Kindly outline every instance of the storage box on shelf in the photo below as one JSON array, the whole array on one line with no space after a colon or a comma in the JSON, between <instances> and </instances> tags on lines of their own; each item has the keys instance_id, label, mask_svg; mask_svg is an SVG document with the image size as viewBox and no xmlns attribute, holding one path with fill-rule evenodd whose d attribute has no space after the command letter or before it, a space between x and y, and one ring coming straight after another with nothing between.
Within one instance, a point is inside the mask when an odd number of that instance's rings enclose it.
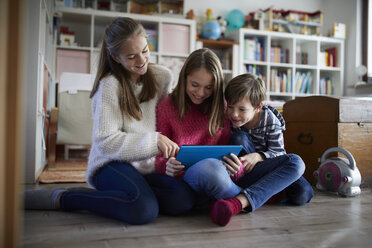
<instances>
[{"instance_id":1,"label":"storage box on shelf","mask_svg":"<svg viewBox=\"0 0 372 248\"><path fill-rule=\"evenodd\" d=\"M72 51L88 51L90 55L88 59L90 67L89 73L95 74L98 62L101 42L105 29L116 17L130 17L140 22L149 33L151 61L156 63L163 64L173 69L173 74L177 80L180 68L178 65L184 61L190 52L194 50L196 33L195 21L186 19L161 16L145 15L90 9L60 7L56 9L61 15L59 26L68 28L68 30L74 32L75 36L74 40L77 45L73 46L69 46L57 44L57 49L68 49Z\"/></svg>"},{"instance_id":2,"label":"storage box on shelf","mask_svg":"<svg viewBox=\"0 0 372 248\"><path fill-rule=\"evenodd\" d=\"M267 93L268 99L281 100L287 101L301 96L316 95L326 95L343 96L344 64L344 40L325 37L314 36L248 29L241 29L230 36L240 43L239 50L239 74L247 72L251 72L262 77L267 82ZM327 59L327 61L323 61L322 58Z\"/></svg>"},{"instance_id":3,"label":"storage box on shelf","mask_svg":"<svg viewBox=\"0 0 372 248\"><path fill-rule=\"evenodd\" d=\"M55 0L56 7L60 7L81 8L113 11L117 12L121 12L143 14L165 14L178 15L183 16L183 0L171 0L173 1L165 0L166 1L158 0L99 0Z\"/></svg>"}]
</instances>

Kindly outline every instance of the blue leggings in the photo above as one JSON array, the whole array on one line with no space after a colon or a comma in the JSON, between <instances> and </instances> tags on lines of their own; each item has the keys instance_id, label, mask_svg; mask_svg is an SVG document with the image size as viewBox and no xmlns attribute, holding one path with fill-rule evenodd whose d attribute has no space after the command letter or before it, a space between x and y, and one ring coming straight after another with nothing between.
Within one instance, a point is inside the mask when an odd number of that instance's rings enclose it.
<instances>
[{"instance_id":1,"label":"blue leggings","mask_svg":"<svg viewBox=\"0 0 372 248\"><path fill-rule=\"evenodd\" d=\"M94 177L93 182L96 190L79 191L69 190L64 192L60 199L60 205L62 210L87 210L99 215L117 219L130 224L143 224L151 222L157 217L159 212L170 215L180 215L192 209L195 203L195 194L192 190L186 183L179 179L159 174L141 175L131 164L116 162L111 162L103 167Z\"/></svg>"}]
</instances>

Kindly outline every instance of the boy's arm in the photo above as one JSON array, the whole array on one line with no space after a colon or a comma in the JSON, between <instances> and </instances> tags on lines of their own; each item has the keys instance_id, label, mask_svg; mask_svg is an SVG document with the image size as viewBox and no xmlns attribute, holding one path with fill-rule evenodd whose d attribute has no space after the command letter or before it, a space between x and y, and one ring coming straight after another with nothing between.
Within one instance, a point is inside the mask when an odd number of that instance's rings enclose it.
<instances>
[{"instance_id":1,"label":"boy's arm","mask_svg":"<svg viewBox=\"0 0 372 248\"><path fill-rule=\"evenodd\" d=\"M275 128L271 130L270 131L267 136L267 146L265 151L258 151L262 154L263 154L266 159L275 157L286 154L286 152L284 146L284 142L283 133L281 129Z\"/></svg>"}]
</instances>

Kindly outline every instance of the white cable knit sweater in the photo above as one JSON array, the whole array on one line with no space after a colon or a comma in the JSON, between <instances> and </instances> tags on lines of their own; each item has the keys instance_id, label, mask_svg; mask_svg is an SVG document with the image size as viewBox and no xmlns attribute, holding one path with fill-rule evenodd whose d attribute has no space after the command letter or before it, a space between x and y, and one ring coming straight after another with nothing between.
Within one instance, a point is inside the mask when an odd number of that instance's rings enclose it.
<instances>
[{"instance_id":1,"label":"white cable knit sweater","mask_svg":"<svg viewBox=\"0 0 372 248\"><path fill-rule=\"evenodd\" d=\"M171 89L173 80L171 71L161 65L149 64L160 87L160 93L154 98L149 101L140 104L142 112L142 118L139 122L135 118L129 119L124 115L120 109L119 98L119 83L114 76L108 76L102 79L98 89L92 99L92 111L93 125L92 144L89 158L86 178L89 185L93 186L93 178L96 172L106 164L111 161L122 161L130 163L142 174L147 174L155 171L155 157L159 151L157 144L158 138L158 132L156 132L156 109L157 103L169 93ZM137 98L142 88L142 84L136 84L133 89Z\"/></svg>"}]
</instances>

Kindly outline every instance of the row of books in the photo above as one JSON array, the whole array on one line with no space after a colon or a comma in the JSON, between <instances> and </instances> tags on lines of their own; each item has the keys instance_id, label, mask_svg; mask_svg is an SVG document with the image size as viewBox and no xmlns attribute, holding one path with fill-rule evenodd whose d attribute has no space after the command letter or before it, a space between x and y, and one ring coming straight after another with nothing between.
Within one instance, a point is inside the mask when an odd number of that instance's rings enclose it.
<instances>
[{"instance_id":1,"label":"row of books","mask_svg":"<svg viewBox=\"0 0 372 248\"><path fill-rule=\"evenodd\" d=\"M265 81L266 81L265 73L262 71L264 70L263 67L258 66L254 64L253 65L249 64L251 65L246 65L246 72L253 74L260 77Z\"/></svg>"},{"instance_id":2,"label":"row of books","mask_svg":"<svg viewBox=\"0 0 372 248\"><path fill-rule=\"evenodd\" d=\"M331 78L329 77L321 77L319 83L319 94L323 94L332 95L334 94L334 89Z\"/></svg>"},{"instance_id":3,"label":"row of books","mask_svg":"<svg viewBox=\"0 0 372 248\"><path fill-rule=\"evenodd\" d=\"M312 78L312 74L311 71L305 72L301 72L297 71L295 75L295 81L296 89L296 93L310 93L311 91Z\"/></svg>"},{"instance_id":4,"label":"row of books","mask_svg":"<svg viewBox=\"0 0 372 248\"><path fill-rule=\"evenodd\" d=\"M260 39L256 37L257 38L253 38L245 39L244 46L244 59L252 61L265 61L265 39Z\"/></svg>"},{"instance_id":5,"label":"row of books","mask_svg":"<svg viewBox=\"0 0 372 248\"><path fill-rule=\"evenodd\" d=\"M270 91L273 92L279 93L280 92L291 92L292 90L292 70L290 69L279 70L277 69L271 69L270 76Z\"/></svg>"},{"instance_id":6,"label":"row of books","mask_svg":"<svg viewBox=\"0 0 372 248\"><path fill-rule=\"evenodd\" d=\"M292 80L292 69L271 69L270 74L270 92L277 93L291 93L293 85L295 85L295 92L297 93L308 94L312 92L312 84L313 76L311 71L303 72L297 71L295 74L294 80ZM325 94L332 95L334 92L334 88L330 77L321 77L319 84L319 94ZM245 71L261 77L265 82L266 80L265 74L262 67L254 65L247 65Z\"/></svg>"},{"instance_id":7,"label":"row of books","mask_svg":"<svg viewBox=\"0 0 372 248\"><path fill-rule=\"evenodd\" d=\"M285 49L280 47L281 46L275 46L271 47L271 54L270 60L271 62L280 63L290 63L290 60L289 49Z\"/></svg>"},{"instance_id":8,"label":"row of books","mask_svg":"<svg viewBox=\"0 0 372 248\"><path fill-rule=\"evenodd\" d=\"M297 52L296 55L296 64L308 64L308 53L304 52Z\"/></svg>"},{"instance_id":9,"label":"row of books","mask_svg":"<svg viewBox=\"0 0 372 248\"><path fill-rule=\"evenodd\" d=\"M333 48L325 49L323 53L322 51L320 54L320 66L324 66L337 67L337 48L335 47L331 47Z\"/></svg>"}]
</instances>

